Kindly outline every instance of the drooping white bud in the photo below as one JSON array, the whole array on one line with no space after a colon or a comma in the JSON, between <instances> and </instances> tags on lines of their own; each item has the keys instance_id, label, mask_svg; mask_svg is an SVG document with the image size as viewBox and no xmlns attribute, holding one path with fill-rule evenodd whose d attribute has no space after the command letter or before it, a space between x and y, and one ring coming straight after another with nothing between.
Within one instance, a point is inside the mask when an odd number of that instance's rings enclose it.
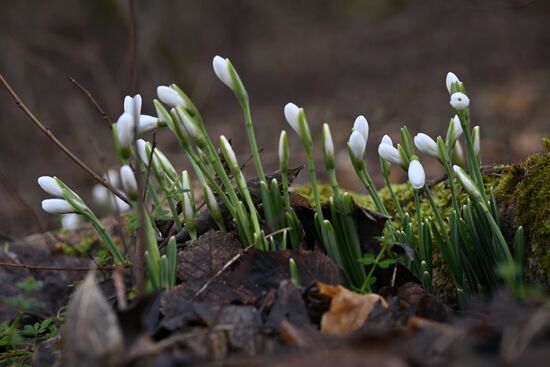
<instances>
[{"instance_id":1,"label":"drooping white bud","mask_svg":"<svg viewBox=\"0 0 550 367\"><path fill-rule=\"evenodd\" d=\"M363 137L366 143L368 142L369 131L369 127L367 119L362 115L361 115L356 118L353 126L353 130L358 131Z\"/></svg>"},{"instance_id":2,"label":"drooping white bud","mask_svg":"<svg viewBox=\"0 0 550 367\"><path fill-rule=\"evenodd\" d=\"M81 226L82 222L82 216L78 214L74 213L68 213L70 214L65 214L63 215L61 220L62 228L66 230L75 230L79 228Z\"/></svg>"},{"instance_id":3,"label":"drooping white bud","mask_svg":"<svg viewBox=\"0 0 550 367\"><path fill-rule=\"evenodd\" d=\"M128 195L131 199L137 198L138 192L138 187L134 173L131 167L127 165L123 165L120 170L120 176L123 188Z\"/></svg>"},{"instance_id":4,"label":"drooping white bud","mask_svg":"<svg viewBox=\"0 0 550 367\"><path fill-rule=\"evenodd\" d=\"M439 159L439 152L437 144L431 137L423 133L418 133L414 138L414 143L417 149L423 153L433 157Z\"/></svg>"},{"instance_id":5,"label":"drooping white bud","mask_svg":"<svg viewBox=\"0 0 550 367\"><path fill-rule=\"evenodd\" d=\"M171 107L176 107L179 105L183 106L184 108L188 108L187 104L185 101L176 90L170 87L166 86L157 86L157 94L160 101Z\"/></svg>"},{"instance_id":6,"label":"drooping white bud","mask_svg":"<svg viewBox=\"0 0 550 367\"><path fill-rule=\"evenodd\" d=\"M457 76L453 73L449 71L446 77L446 86L449 93L451 93L451 88L454 83L460 82L460 81Z\"/></svg>"},{"instance_id":7,"label":"drooping white bud","mask_svg":"<svg viewBox=\"0 0 550 367\"><path fill-rule=\"evenodd\" d=\"M149 165L149 157L151 153L150 143L147 142L142 139L138 139L136 143L137 149L138 154L143 163L147 166Z\"/></svg>"},{"instance_id":8,"label":"drooping white bud","mask_svg":"<svg viewBox=\"0 0 550 367\"><path fill-rule=\"evenodd\" d=\"M329 126L326 122L323 126L323 148L326 155L334 156L334 146Z\"/></svg>"},{"instance_id":9,"label":"drooping white bud","mask_svg":"<svg viewBox=\"0 0 550 367\"><path fill-rule=\"evenodd\" d=\"M453 116L454 128L454 135L455 139L457 139L463 134L463 130L461 125L460 118L455 114L454 118Z\"/></svg>"},{"instance_id":10,"label":"drooping white bud","mask_svg":"<svg viewBox=\"0 0 550 367\"><path fill-rule=\"evenodd\" d=\"M401 165L403 164L401 158L399 151L399 150L392 145L384 143L381 143L378 148L378 152L381 158L391 164Z\"/></svg>"},{"instance_id":11,"label":"drooping white bud","mask_svg":"<svg viewBox=\"0 0 550 367\"><path fill-rule=\"evenodd\" d=\"M153 116L147 115L140 115L140 120L138 128L138 133L141 134L153 130L158 127L158 122L159 122L158 118Z\"/></svg>"},{"instance_id":12,"label":"drooping white bud","mask_svg":"<svg viewBox=\"0 0 550 367\"><path fill-rule=\"evenodd\" d=\"M454 164L453 169L456 175L459 179L461 183L464 188L472 197L478 201L483 201L482 195L472 180L469 175L460 167Z\"/></svg>"},{"instance_id":13,"label":"drooping white bud","mask_svg":"<svg viewBox=\"0 0 550 367\"><path fill-rule=\"evenodd\" d=\"M62 198L63 196L63 192L60 186L57 181L54 177L46 176L42 176L38 178L38 183L41 188L47 193L53 196Z\"/></svg>"},{"instance_id":14,"label":"drooping white bud","mask_svg":"<svg viewBox=\"0 0 550 367\"><path fill-rule=\"evenodd\" d=\"M47 199L42 201L42 209L47 212L53 214L62 214L73 213L77 210L66 200L62 199Z\"/></svg>"},{"instance_id":15,"label":"drooping white bud","mask_svg":"<svg viewBox=\"0 0 550 367\"><path fill-rule=\"evenodd\" d=\"M227 86L231 89L234 90L233 82L230 74L229 67L228 59L222 57L218 55L213 58L213 63L212 61L214 71L217 77Z\"/></svg>"},{"instance_id":16,"label":"drooping white bud","mask_svg":"<svg viewBox=\"0 0 550 367\"><path fill-rule=\"evenodd\" d=\"M364 156L366 145L365 139L364 139L362 134L357 131L353 131L349 139L348 144L348 145L357 161L362 161Z\"/></svg>"},{"instance_id":17,"label":"drooping white bud","mask_svg":"<svg viewBox=\"0 0 550 367\"><path fill-rule=\"evenodd\" d=\"M122 148L129 148L132 143L134 136L134 119L130 113L124 112L118 119L116 128L117 136L119 143Z\"/></svg>"},{"instance_id":18,"label":"drooping white bud","mask_svg":"<svg viewBox=\"0 0 550 367\"><path fill-rule=\"evenodd\" d=\"M389 146L393 146L393 142L391 138L388 135L384 135L381 140L381 143L391 145Z\"/></svg>"},{"instance_id":19,"label":"drooping white bud","mask_svg":"<svg viewBox=\"0 0 550 367\"><path fill-rule=\"evenodd\" d=\"M186 110L182 108L177 108L176 110L185 130L190 137L196 140L200 138L201 134L192 118Z\"/></svg>"},{"instance_id":20,"label":"drooping white bud","mask_svg":"<svg viewBox=\"0 0 550 367\"><path fill-rule=\"evenodd\" d=\"M410 162L408 170L408 177L411 184L414 189L421 189L425 184L425 174L422 164L417 160L415 159Z\"/></svg>"},{"instance_id":21,"label":"drooping white bud","mask_svg":"<svg viewBox=\"0 0 550 367\"><path fill-rule=\"evenodd\" d=\"M294 131L300 135L299 120L299 116L300 108L295 104L290 102L285 105L284 110L284 114L287 121Z\"/></svg>"},{"instance_id":22,"label":"drooping white bud","mask_svg":"<svg viewBox=\"0 0 550 367\"><path fill-rule=\"evenodd\" d=\"M456 92L451 95L450 102L451 106L457 110L462 110L468 107L469 107L469 103L470 101L469 99L464 93L460 92Z\"/></svg>"},{"instance_id":23,"label":"drooping white bud","mask_svg":"<svg viewBox=\"0 0 550 367\"><path fill-rule=\"evenodd\" d=\"M193 207L191 198L190 193L184 193L183 198L183 213L186 220L187 221L192 220L192 219L194 215Z\"/></svg>"},{"instance_id":24,"label":"drooping white bud","mask_svg":"<svg viewBox=\"0 0 550 367\"><path fill-rule=\"evenodd\" d=\"M224 156L228 164L238 168L239 166L236 156L229 141L223 136L224 135L220 136L220 145L221 145Z\"/></svg>"}]
</instances>

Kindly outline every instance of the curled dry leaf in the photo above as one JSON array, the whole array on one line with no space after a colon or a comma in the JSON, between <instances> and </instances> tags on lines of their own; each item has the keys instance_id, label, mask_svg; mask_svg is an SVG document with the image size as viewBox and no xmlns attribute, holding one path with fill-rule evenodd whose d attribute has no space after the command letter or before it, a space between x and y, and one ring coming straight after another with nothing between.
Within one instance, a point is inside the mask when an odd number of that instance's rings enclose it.
<instances>
[{"instance_id":1,"label":"curled dry leaf","mask_svg":"<svg viewBox=\"0 0 550 367\"><path fill-rule=\"evenodd\" d=\"M64 340L63 357L67 366L104 366L113 367L118 366L122 363L124 348L123 338L117 317L95 282L95 274L92 270L77 288L69 302L67 314L63 330Z\"/></svg>"},{"instance_id":2,"label":"curled dry leaf","mask_svg":"<svg viewBox=\"0 0 550 367\"><path fill-rule=\"evenodd\" d=\"M345 336L356 330L362 326L368 318L376 303L381 302L382 306L387 309L388 305L384 298L377 294L369 294L363 295L349 290L341 286L332 286L321 283L318 283L319 295L324 296L331 299L330 310L324 313L321 320L321 332L325 334L340 336Z\"/></svg>"}]
</instances>

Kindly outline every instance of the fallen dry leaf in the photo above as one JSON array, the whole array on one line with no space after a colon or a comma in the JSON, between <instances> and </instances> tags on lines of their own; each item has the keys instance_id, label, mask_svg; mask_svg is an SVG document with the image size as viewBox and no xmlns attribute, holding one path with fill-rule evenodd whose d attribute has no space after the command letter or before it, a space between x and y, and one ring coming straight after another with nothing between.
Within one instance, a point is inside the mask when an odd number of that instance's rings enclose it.
<instances>
[{"instance_id":1,"label":"fallen dry leaf","mask_svg":"<svg viewBox=\"0 0 550 367\"><path fill-rule=\"evenodd\" d=\"M349 290L341 286L334 286L318 283L319 295L331 298L331 302L329 311L324 313L321 320L321 332L325 334L339 336L346 336L363 325L377 302L381 302L384 307L388 307L387 303L379 294L369 294L363 295Z\"/></svg>"}]
</instances>

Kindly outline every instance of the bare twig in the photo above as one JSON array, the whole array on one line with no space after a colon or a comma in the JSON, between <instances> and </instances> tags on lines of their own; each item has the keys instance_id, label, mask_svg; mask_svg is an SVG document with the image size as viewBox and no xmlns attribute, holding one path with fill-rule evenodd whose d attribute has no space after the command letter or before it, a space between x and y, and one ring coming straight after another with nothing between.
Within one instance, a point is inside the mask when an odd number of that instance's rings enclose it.
<instances>
[{"instance_id":1,"label":"bare twig","mask_svg":"<svg viewBox=\"0 0 550 367\"><path fill-rule=\"evenodd\" d=\"M110 128L113 124L113 121L111 119L104 110L94 97L91 92L75 79L73 77L69 77L69 80L83 92L94 106L101 116L107 123Z\"/></svg>"},{"instance_id":2,"label":"bare twig","mask_svg":"<svg viewBox=\"0 0 550 367\"><path fill-rule=\"evenodd\" d=\"M17 105L33 123L40 130L60 149L71 159L95 180L109 190L115 195L128 204L130 204L128 200L124 195L109 184L106 180L102 178L81 160L73 153L35 116L21 100L10 85L0 72L0 81L4 87L12 97Z\"/></svg>"},{"instance_id":3,"label":"bare twig","mask_svg":"<svg viewBox=\"0 0 550 367\"><path fill-rule=\"evenodd\" d=\"M69 267L49 265L37 265L18 263L0 262L0 267L18 268L22 268L32 270L52 271L50 270L59 271L88 271L96 269L99 270L113 270L116 266L99 266L95 265L91 266L79 266ZM129 267L129 264L124 266Z\"/></svg>"}]
</instances>

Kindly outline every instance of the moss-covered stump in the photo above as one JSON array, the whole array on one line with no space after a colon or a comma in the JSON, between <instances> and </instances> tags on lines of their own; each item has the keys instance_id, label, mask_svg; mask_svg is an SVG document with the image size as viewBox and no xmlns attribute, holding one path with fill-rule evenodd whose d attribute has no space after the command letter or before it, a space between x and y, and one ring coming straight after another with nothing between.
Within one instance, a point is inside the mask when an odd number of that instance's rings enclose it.
<instances>
[{"instance_id":1,"label":"moss-covered stump","mask_svg":"<svg viewBox=\"0 0 550 367\"><path fill-rule=\"evenodd\" d=\"M513 231L520 225L524 227L526 239L526 259L525 270L527 281L536 285L546 291L550 291L550 159L550 140L545 139L546 152L532 155L524 162L510 165L503 169L503 175L496 188L497 198L499 206L501 223L508 238L513 237Z\"/></svg>"}]
</instances>

